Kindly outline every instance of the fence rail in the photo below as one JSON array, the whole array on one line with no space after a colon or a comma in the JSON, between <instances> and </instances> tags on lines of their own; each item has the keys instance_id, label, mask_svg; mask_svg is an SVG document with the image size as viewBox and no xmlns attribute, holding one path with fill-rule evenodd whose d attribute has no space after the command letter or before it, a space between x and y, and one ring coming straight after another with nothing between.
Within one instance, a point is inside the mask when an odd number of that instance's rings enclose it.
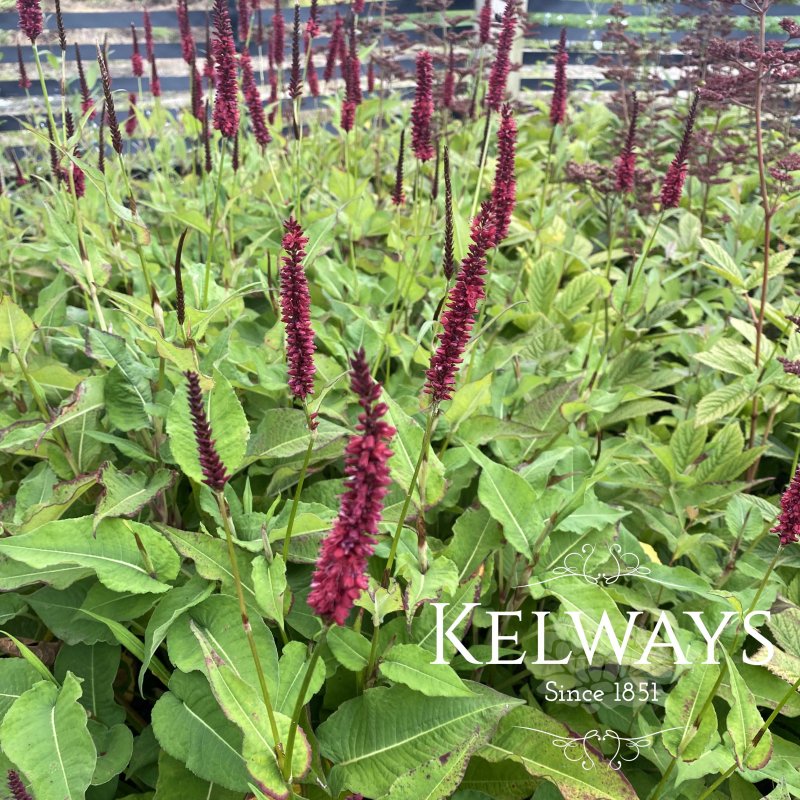
<instances>
[{"instance_id":1,"label":"fence rail","mask_svg":"<svg viewBox=\"0 0 800 800\"><path fill-rule=\"evenodd\" d=\"M613 3L582 0L527 0L528 16L540 23L529 28L518 56L521 66L519 85L523 89L537 91L549 83L537 66L552 60L551 44L561 32L558 15L578 15L589 21L593 27L567 26L567 38L574 46L570 62L587 68L570 82L598 90L614 88L614 84L604 79L597 65L602 53L595 50ZM80 32L79 46L82 59L87 66L95 62L96 42L108 31L114 32L108 53L115 90L137 93L140 81L130 76L129 64L132 53L129 29L133 22L143 41L143 16L140 8L122 11L66 11L63 16L69 42L68 59L74 60L73 31ZM161 39L168 30L173 41L155 43L155 51L162 91L167 94L184 95L190 90L190 77L182 61L175 10L155 10L150 13L151 23ZM7 44L0 47L0 57L6 66L6 79L0 79L0 132L20 127L14 112L26 114L27 106L15 107L27 94L8 73L17 60L17 46ZM406 15L411 23L428 13L432 22L441 24L440 13L426 11L417 0L389 0L386 13ZM461 20L450 30L465 31L473 26L477 0L453 0L448 10ZM625 4L625 11L632 17L653 17L669 0ZM199 36L198 59L204 58L206 11L192 10L189 14L190 25ZM0 12L0 30L11 31L18 29L17 12ZM325 21L337 11L346 16L350 4L339 3L318 6ZM45 19L49 51L56 52L54 13L48 13ZM800 7L783 3L772 7L770 15L778 18L800 12ZM283 16L286 24L288 49L293 13L289 0L284 0ZM666 67L678 65L682 57L677 53L665 53L658 63ZM697 10L681 2L672 2L672 7L677 13L693 14ZM318 68L328 36L315 39ZM21 45L24 64L33 63L32 48L26 43ZM46 84L49 92L58 92L58 76L53 72ZM379 0L368 3L366 13L374 17L382 4ZM412 27L405 32L411 41L421 40L424 34ZM414 67L407 54L397 59L398 66L407 69ZM666 34L669 41L678 42L685 32L671 31ZM748 13L742 6L730 6L730 13L739 17ZM262 10L265 29L271 21L272 9ZM34 97L41 91L37 80L28 90ZM235 0L229 0L237 34ZM383 46L392 47L391 34L383 37ZM301 21L308 20L309 8L302 8ZM747 32L739 30L732 32L732 37L743 37ZM149 79L147 69L141 85L148 87ZM251 44L251 52L254 56L259 49ZM124 120L125 108L120 108L120 115ZM144 53L144 42L140 40L140 49ZM500 0L487 0L497 6Z\"/></svg>"}]
</instances>

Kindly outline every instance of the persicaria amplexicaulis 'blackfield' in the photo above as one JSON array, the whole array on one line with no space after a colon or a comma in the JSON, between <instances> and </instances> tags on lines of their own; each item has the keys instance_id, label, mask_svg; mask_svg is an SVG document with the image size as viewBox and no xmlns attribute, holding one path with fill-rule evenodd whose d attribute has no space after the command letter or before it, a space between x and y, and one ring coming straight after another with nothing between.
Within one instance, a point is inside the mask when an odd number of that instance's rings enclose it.
<instances>
[{"instance_id":1,"label":"persicaria amplexicaulis 'blackfield'","mask_svg":"<svg viewBox=\"0 0 800 800\"><path fill-rule=\"evenodd\" d=\"M486 103L489 109L493 111L498 111L505 98L507 81L511 66L510 60L516 28L516 15L515 0L506 0L496 55L489 78Z\"/></svg>"},{"instance_id":2,"label":"persicaria amplexicaulis 'blackfield'","mask_svg":"<svg viewBox=\"0 0 800 800\"><path fill-rule=\"evenodd\" d=\"M493 207L496 224L496 239L495 244L499 245L507 235L516 201L515 160L517 129L510 105L505 103L501 109L501 123L497 134L498 144L498 156L491 202Z\"/></svg>"},{"instance_id":3,"label":"persicaria amplexicaulis 'blackfield'","mask_svg":"<svg viewBox=\"0 0 800 800\"><path fill-rule=\"evenodd\" d=\"M19 25L20 29L30 40L33 44L42 32L43 28L43 17L40 0L17 0L17 8L19 16Z\"/></svg>"},{"instance_id":4,"label":"persicaria amplexicaulis 'blackfield'","mask_svg":"<svg viewBox=\"0 0 800 800\"><path fill-rule=\"evenodd\" d=\"M190 415L192 422L201 470L203 475L203 482L215 491L222 491L229 477L217 451L210 424L206 415L198 374L188 370L185 374L188 384L187 395Z\"/></svg>"},{"instance_id":5,"label":"persicaria amplexicaulis 'blackfield'","mask_svg":"<svg viewBox=\"0 0 800 800\"><path fill-rule=\"evenodd\" d=\"M554 86L551 99L550 116L551 124L555 126L565 122L567 105L567 76L566 69L568 62L568 53L566 47L566 28L562 28L556 53L555 64Z\"/></svg>"},{"instance_id":6,"label":"persicaria amplexicaulis 'blackfield'","mask_svg":"<svg viewBox=\"0 0 800 800\"><path fill-rule=\"evenodd\" d=\"M687 118L683 135L677 154L669 166L661 191L661 203L663 209L677 208L680 202L683 187L688 171L688 158L690 150L693 129L696 119L700 93L696 92Z\"/></svg>"},{"instance_id":7,"label":"persicaria amplexicaulis 'blackfield'","mask_svg":"<svg viewBox=\"0 0 800 800\"><path fill-rule=\"evenodd\" d=\"M432 89L433 81L433 74L432 55L427 51L421 51L416 57L416 85L414 102L411 113L412 131L412 148L417 158L424 162L431 159L434 154L431 135L431 124L434 108Z\"/></svg>"},{"instance_id":8,"label":"persicaria amplexicaulis 'blackfield'","mask_svg":"<svg viewBox=\"0 0 800 800\"><path fill-rule=\"evenodd\" d=\"M216 77L216 89L214 103L213 120L214 128L220 131L225 138L233 139L239 126L238 92L236 70L236 54L231 24L226 0L215 0L213 9L215 36L214 47Z\"/></svg>"},{"instance_id":9,"label":"persicaria amplexicaulis 'blackfield'","mask_svg":"<svg viewBox=\"0 0 800 800\"><path fill-rule=\"evenodd\" d=\"M630 192L634 190L636 162L635 139L639 108L638 96L633 91L629 126L625 142L621 153L617 160L615 167L615 189L619 192Z\"/></svg>"},{"instance_id":10,"label":"persicaria amplexicaulis 'blackfield'","mask_svg":"<svg viewBox=\"0 0 800 800\"><path fill-rule=\"evenodd\" d=\"M363 349L359 349L351 360L351 389L358 397L362 409L356 429L347 446L345 460L345 491L341 498L339 514L330 532L324 540L312 579L308 605L328 623L344 624L355 601L368 584L366 573L367 562L374 549L383 502L390 480L388 461L392 454L389 445L396 430L382 419L388 409L385 403L379 401L382 386L372 379Z\"/></svg>"},{"instance_id":11,"label":"persicaria amplexicaulis 'blackfield'","mask_svg":"<svg viewBox=\"0 0 800 800\"><path fill-rule=\"evenodd\" d=\"M403 186L403 171L404 155L405 127L401 131L398 155L396 166L395 182L391 198L394 205L400 205L404 203L405 197Z\"/></svg>"}]
</instances>

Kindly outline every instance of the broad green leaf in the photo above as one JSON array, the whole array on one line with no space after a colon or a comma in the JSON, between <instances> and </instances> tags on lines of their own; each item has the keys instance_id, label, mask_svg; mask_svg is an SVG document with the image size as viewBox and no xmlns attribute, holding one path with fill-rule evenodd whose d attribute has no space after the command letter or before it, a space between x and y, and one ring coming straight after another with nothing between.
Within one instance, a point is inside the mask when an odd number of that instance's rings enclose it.
<instances>
[{"instance_id":1,"label":"broad green leaf","mask_svg":"<svg viewBox=\"0 0 800 800\"><path fill-rule=\"evenodd\" d=\"M211 646L221 659L246 681L254 686L259 686L259 681L248 641L244 631L237 601L229 595L212 595L200 604L189 609L170 627L167 638L169 655L173 664L183 672L202 671L205 666L203 653L197 640L190 627L192 622L201 630ZM269 689L273 693L277 690L278 670L277 650L271 632L260 617L251 614L250 622L261 664Z\"/></svg>"},{"instance_id":2,"label":"broad green leaf","mask_svg":"<svg viewBox=\"0 0 800 800\"><path fill-rule=\"evenodd\" d=\"M329 630L326 641L330 649L337 661L350 671L357 672L367 667L370 653L370 641L361 634L349 628L341 626L334 626Z\"/></svg>"},{"instance_id":3,"label":"broad green leaf","mask_svg":"<svg viewBox=\"0 0 800 800\"><path fill-rule=\"evenodd\" d=\"M0 298L0 351L5 350L23 357L30 343L35 331L34 325L28 316L7 294Z\"/></svg>"},{"instance_id":4,"label":"broad green leaf","mask_svg":"<svg viewBox=\"0 0 800 800\"><path fill-rule=\"evenodd\" d=\"M161 750L158 757L156 792L152 800L173 800L178 797L184 800L242 800L242 791L235 792L218 785L212 784L194 775L183 763ZM137 794L124 800L143 800L142 796Z\"/></svg>"},{"instance_id":5,"label":"broad green leaf","mask_svg":"<svg viewBox=\"0 0 800 800\"><path fill-rule=\"evenodd\" d=\"M384 392L382 398L389 408L385 420L397 430L390 444L393 454L389 461L389 465L391 476L403 490L408 491L416 464L422 447L424 432L417 422L405 413L396 402ZM424 487L426 504L435 504L444 494L444 467L429 445L427 468L427 479ZM419 486L415 485L412 497L413 502L419 508Z\"/></svg>"},{"instance_id":6,"label":"broad green leaf","mask_svg":"<svg viewBox=\"0 0 800 800\"><path fill-rule=\"evenodd\" d=\"M126 520L112 519L104 520L93 534L93 517L81 517L50 522L32 532L0 540L0 553L38 569L48 569L58 565L69 564L93 570L104 585L115 591L139 593L149 592L158 593L168 591L169 585L158 579L173 580L180 567L178 556L161 535L147 525ZM148 565L137 546L137 538L147 556Z\"/></svg>"},{"instance_id":7,"label":"broad green leaf","mask_svg":"<svg viewBox=\"0 0 800 800\"><path fill-rule=\"evenodd\" d=\"M4 717L6 713L18 697L37 683L43 679L37 669L22 658L2 658L0 662L0 720Z\"/></svg>"},{"instance_id":8,"label":"broad green leaf","mask_svg":"<svg viewBox=\"0 0 800 800\"><path fill-rule=\"evenodd\" d=\"M207 414L211 427L216 449L228 472L232 474L240 467L244 458L250 431L242 406L232 386L220 372L214 372L214 387L207 397ZM189 410L186 384L184 381L176 391L167 416L167 428L172 455L184 473L197 483L204 481L198 455L198 450Z\"/></svg>"},{"instance_id":9,"label":"broad green leaf","mask_svg":"<svg viewBox=\"0 0 800 800\"><path fill-rule=\"evenodd\" d=\"M204 601L214 591L214 584L207 582L199 576L193 576L186 584L171 589L159 602L149 619L145 633L144 652L138 680L140 694L142 690L142 685L147 668L156 651L164 640L170 627L182 613Z\"/></svg>"},{"instance_id":10,"label":"broad green leaf","mask_svg":"<svg viewBox=\"0 0 800 800\"><path fill-rule=\"evenodd\" d=\"M395 683L403 684L425 695L432 697L461 697L473 695L450 665L437 665L432 663L433 658L430 652L415 644L395 644L380 661L379 669L382 675Z\"/></svg>"},{"instance_id":11,"label":"broad green leaf","mask_svg":"<svg viewBox=\"0 0 800 800\"><path fill-rule=\"evenodd\" d=\"M477 410L491 403L491 384L494 376L492 372L488 372L484 377L460 387L454 394L444 414L445 418L450 422L454 429L457 429L461 422L472 416Z\"/></svg>"},{"instance_id":12,"label":"broad green leaf","mask_svg":"<svg viewBox=\"0 0 800 800\"><path fill-rule=\"evenodd\" d=\"M452 796L458 788L467 766L470 756L481 743L477 735L468 739L449 753L434 757L424 764L399 777L394 783L386 796L386 800L405 800L410 797L416 800L443 800Z\"/></svg>"},{"instance_id":13,"label":"broad green leaf","mask_svg":"<svg viewBox=\"0 0 800 800\"><path fill-rule=\"evenodd\" d=\"M307 450L309 433L305 414L300 409L274 408L265 410L256 430L249 441L244 465L267 459L281 460L286 459L302 458ZM313 450L318 451L339 439L343 439L347 434L347 429L320 418Z\"/></svg>"},{"instance_id":14,"label":"broad green leaf","mask_svg":"<svg viewBox=\"0 0 800 800\"><path fill-rule=\"evenodd\" d=\"M675 467L678 473L684 473L696 460L701 455L707 436L707 427L694 425L690 422L682 422L677 426L670 440L670 449Z\"/></svg>"},{"instance_id":15,"label":"broad green leaf","mask_svg":"<svg viewBox=\"0 0 800 800\"><path fill-rule=\"evenodd\" d=\"M695 415L695 424L699 426L715 422L737 410L748 398L752 392L752 387L742 380L738 379L733 382L707 394L697 403Z\"/></svg>"},{"instance_id":16,"label":"broad green leaf","mask_svg":"<svg viewBox=\"0 0 800 800\"><path fill-rule=\"evenodd\" d=\"M738 766L756 770L763 768L769 761L772 755L772 735L769 730L765 731L759 742L753 747L753 741L762 726L763 720L757 708L754 696L740 675L733 661L727 653L723 651L728 669L732 694L732 700L726 722L726 727L733 743L735 756Z\"/></svg>"},{"instance_id":17,"label":"broad green leaf","mask_svg":"<svg viewBox=\"0 0 800 800\"><path fill-rule=\"evenodd\" d=\"M692 761L698 758L709 749L712 737L717 733L717 718L713 704L709 704L702 716L699 728L695 724L721 671L717 664L704 664L700 663L695 665L684 674L668 694L665 705L665 726L667 730L663 735L663 743L672 756L680 756L683 761Z\"/></svg>"},{"instance_id":18,"label":"broad green leaf","mask_svg":"<svg viewBox=\"0 0 800 800\"><path fill-rule=\"evenodd\" d=\"M50 682L40 682L23 694L8 711L0 728L3 750L27 777L36 800L83 800L94 773L97 756L94 744L87 728L86 712L78 701L81 695L81 686L75 677L69 673L60 689Z\"/></svg>"},{"instance_id":19,"label":"broad green leaf","mask_svg":"<svg viewBox=\"0 0 800 800\"><path fill-rule=\"evenodd\" d=\"M157 470L153 476L149 477L139 472L128 474L120 472L110 463L106 463L100 473L100 482L104 489L95 511L95 527L107 517L130 517L138 512L171 484L175 476L174 472L164 469Z\"/></svg>"},{"instance_id":20,"label":"broad green leaf","mask_svg":"<svg viewBox=\"0 0 800 800\"><path fill-rule=\"evenodd\" d=\"M287 588L286 577L286 565L281 555L275 555L271 562L267 562L266 557L260 556L253 561L252 572L252 580L257 603L263 614L268 618L275 621L282 629L284 625L284 599Z\"/></svg>"},{"instance_id":21,"label":"broad green leaf","mask_svg":"<svg viewBox=\"0 0 800 800\"><path fill-rule=\"evenodd\" d=\"M241 731L225 717L212 693L204 675L175 672L170 682L170 691L162 695L152 708L152 723L154 732L163 750L182 763L199 778L234 791L245 792L249 781L245 760L241 753L243 737Z\"/></svg>"},{"instance_id":22,"label":"broad green leaf","mask_svg":"<svg viewBox=\"0 0 800 800\"><path fill-rule=\"evenodd\" d=\"M718 243L706 238L701 237L699 241L703 249L710 258L711 262L708 266L727 280L734 286L738 288L744 288L744 281L741 270L734 260Z\"/></svg>"},{"instance_id":23,"label":"broad green leaf","mask_svg":"<svg viewBox=\"0 0 800 800\"><path fill-rule=\"evenodd\" d=\"M304 643L294 641L285 644L278 664L279 682L274 698L274 704L275 710L291 717L300 693L300 689L308 668L308 649ZM304 699L304 704L308 702L323 686L325 679L325 666L323 660L318 660Z\"/></svg>"},{"instance_id":24,"label":"broad green leaf","mask_svg":"<svg viewBox=\"0 0 800 800\"><path fill-rule=\"evenodd\" d=\"M120 665L121 650L119 645L97 643L92 645L79 644L62 646L58 653L54 667L54 674L57 680L64 681L67 674L71 673L81 680L83 693L80 701L93 718L108 727L125 720L125 710L115 702L113 685Z\"/></svg>"},{"instance_id":25,"label":"broad green leaf","mask_svg":"<svg viewBox=\"0 0 800 800\"><path fill-rule=\"evenodd\" d=\"M585 749L582 740L566 726L531 706L515 709L502 720L497 733L489 744L478 752L480 757L490 762L515 761L521 764L530 775L546 779L554 783L565 800L638 800L637 794L621 772L611 768L599 758L591 742ZM565 746L572 748L570 757L565 750ZM583 763L590 764L587 769Z\"/></svg>"},{"instance_id":26,"label":"broad green leaf","mask_svg":"<svg viewBox=\"0 0 800 800\"><path fill-rule=\"evenodd\" d=\"M133 735L130 729L124 724L119 724L109 727L90 719L88 727L93 739L98 756L91 783L96 786L104 785L123 772L130 762L133 750Z\"/></svg>"},{"instance_id":27,"label":"broad green leaf","mask_svg":"<svg viewBox=\"0 0 800 800\"><path fill-rule=\"evenodd\" d=\"M204 533L183 531L165 526L160 526L167 538L180 554L194 562L198 573L207 580L220 580L225 588L234 594L234 579L225 541ZM246 602L257 609L257 601L252 583L249 578L251 571L251 563L247 555L238 546L235 551Z\"/></svg>"},{"instance_id":28,"label":"broad green leaf","mask_svg":"<svg viewBox=\"0 0 800 800\"><path fill-rule=\"evenodd\" d=\"M46 523L59 519L90 489L98 483L98 473L84 474L71 481L62 482L55 485L52 493L47 500L24 509L21 518L20 533L28 532L40 527Z\"/></svg>"},{"instance_id":29,"label":"broad green leaf","mask_svg":"<svg viewBox=\"0 0 800 800\"><path fill-rule=\"evenodd\" d=\"M754 353L747 347L731 339L720 339L707 351L694 354L694 358L704 364L716 370L739 376L746 376L755 370Z\"/></svg>"},{"instance_id":30,"label":"broad green leaf","mask_svg":"<svg viewBox=\"0 0 800 800\"><path fill-rule=\"evenodd\" d=\"M453 537L443 554L457 565L459 570L458 581L461 582L470 576L482 565L488 554L500 546L501 537L498 524L484 508L478 510L469 508L457 519L453 527Z\"/></svg>"},{"instance_id":31,"label":"broad green leaf","mask_svg":"<svg viewBox=\"0 0 800 800\"><path fill-rule=\"evenodd\" d=\"M335 795L345 788L372 797L382 796L401 775L421 766L435 756L444 756L474 734L485 741L490 737L501 717L521 701L501 694L478 684L467 684L474 691L470 697L444 698L431 698L399 685L369 689L361 696L343 704L317 731L323 755L335 764L328 779Z\"/></svg>"},{"instance_id":32,"label":"broad green leaf","mask_svg":"<svg viewBox=\"0 0 800 800\"><path fill-rule=\"evenodd\" d=\"M261 790L276 800L284 800L290 796L290 791L283 778L275 754L276 743L273 736L266 708L257 690L221 660L199 628L193 626L193 631L204 653L206 670L213 692L226 717L234 723L244 733L243 754L249 772ZM304 733L299 729L292 757L292 773L297 778L302 778L308 771L312 756ZM289 717L276 711L275 720L281 742L285 744L291 721Z\"/></svg>"},{"instance_id":33,"label":"broad green leaf","mask_svg":"<svg viewBox=\"0 0 800 800\"><path fill-rule=\"evenodd\" d=\"M535 492L522 476L507 467L493 461L475 448L465 445L473 461L481 467L481 474L478 490L480 501L496 521L501 524L505 538L520 554L528 558L532 558L532 545L539 532L536 526L537 517L535 513L538 498Z\"/></svg>"}]
</instances>

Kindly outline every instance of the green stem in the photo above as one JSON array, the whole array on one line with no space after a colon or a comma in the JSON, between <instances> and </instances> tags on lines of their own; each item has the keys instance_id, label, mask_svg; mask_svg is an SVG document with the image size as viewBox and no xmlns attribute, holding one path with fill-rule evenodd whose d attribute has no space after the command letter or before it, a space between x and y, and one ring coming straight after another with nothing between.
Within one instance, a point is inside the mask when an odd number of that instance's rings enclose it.
<instances>
[{"instance_id":1,"label":"green stem","mask_svg":"<svg viewBox=\"0 0 800 800\"><path fill-rule=\"evenodd\" d=\"M288 557L291 538L299 501L314 445L316 440L316 428L312 428L309 424L309 440L293 499L292 505L283 544L283 558L284 562L288 563ZM306 413L308 418L308 412L306 408Z\"/></svg>"},{"instance_id":2,"label":"green stem","mask_svg":"<svg viewBox=\"0 0 800 800\"><path fill-rule=\"evenodd\" d=\"M491 111L487 108L486 112L487 116L486 129L486 134L483 138L478 176L470 213L470 221L476 216L485 168L488 149L488 144L491 134Z\"/></svg>"},{"instance_id":3,"label":"green stem","mask_svg":"<svg viewBox=\"0 0 800 800\"><path fill-rule=\"evenodd\" d=\"M327 625L322 631L309 660L292 716L287 740L286 753L283 768L284 777L288 782L292 777L292 758L299 721L305 702L305 698L313 676L328 630Z\"/></svg>"},{"instance_id":4,"label":"green stem","mask_svg":"<svg viewBox=\"0 0 800 800\"><path fill-rule=\"evenodd\" d=\"M420 451L410 482L399 517L383 576L383 587L387 586L397 551L402 530L420 470L431 441L432 435L439 412L438 407L434 406L430 408Z\"/></svg>"},{"instance_id":5,"label":"green stem","mask_svg":"<svg viewBox=\"0 0 800 800\"><path fill-rule=\"evenodd\" d=\"M207 308L210 280L211 264L217 224L219 204L219 199L221 191L222 176L225 158L226 150L224 139L218 165L217 178L215 188L215 192L208 246L204 277L202 303L203 308Z\"/></svg>"},{"instance_id":6,"label":"green stem","mask_svg":"<svg viewBox=\"0 0 800 800\"><path fill-rule=\"evenodd\" d=\"M222 490L215 493L226 537L227 548L237 596L242 624L251 652L263 699L267 711L277 759L280 767L284 766L279 733L270 696L249 618L243 591L239 568L233 541L232 524L228 508Z\"/></svg>"}]
</instances>

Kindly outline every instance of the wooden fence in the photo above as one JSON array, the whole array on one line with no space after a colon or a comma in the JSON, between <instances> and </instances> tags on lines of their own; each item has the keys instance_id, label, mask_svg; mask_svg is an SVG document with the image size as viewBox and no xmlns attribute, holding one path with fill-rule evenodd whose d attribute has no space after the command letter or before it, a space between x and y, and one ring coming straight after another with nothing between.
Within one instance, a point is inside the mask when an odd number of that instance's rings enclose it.
<instances>
[{"instance_id":1,"label":"wooden fence","mask_svg":"<svg viewBox=\"0 0 800 800\"><path fill-rule=\"evenodd\" d=\"M558 38L563 22L569 20L567 33L570 44L570 64L588 67L596 64L601 53L595 49L601 38L612 3L589 0L527 0L529 20L535 21L521 44L521 67L519 84L523 90L537 90L549 85L549 71L543 69L543 63L552 61L552 43ZM93 75L96 52L95 42L108 34L110 67L115 91L138 92L140 82L130 72L131 45L130 24L136 25L142 54L144 50L143 18L140 7L122 11L66 11L63 16L68 42L68 76L75 77L74 42L78 40L82 59ZM190 87L188 70L182 61L175 9L151 11L150 18L158 40L154 49L164 95L185 96ZM19 86L16 69L17 44L0 45L0 131L19 128L18 114L26 113L25 90ZM34 70L32 48L17 31L18 17L16 11L0 12L0 30L6 31L4 41L22 43L23 59L33 83L28 92L35 97L41 92ZM389 0L390 14L406 15L411 24L422 19L441 24L441 13L426 10L415 0ZM457 18L455 28L462 31L474 26L476 0L453 0L448 13ZM204 57L207 14L201 10L191 10L189 16L197 44L199 60ZM654 0L624 5L631 18L654 18L658 7L672 0ZM570 80L588 88L601 89L610 87L597 70L588 69ZM46 15L43 49L58 54L54 12ZM322 22L332 18L336 10L345 16L349 11L349 4L319 4ZM770 16L778 19L800 12L797 5L779 4L771 9ZM293 15L291 0L283 0L288 49ZM58 72L49 67L48 93L58 93ZM680 13L697 13L692 7L673 1L673 8ZM367 2L366 14L374 16L382 3ZM728 12L739 17L748 12L742 6L731 6ZM421 32L413 27L406 32L411 40L423 38ZM314 41L318 53L326 47L327 35ZM262 10L264 25L268 26L272 13L271 6ZM672 30L668 38L677 42L685 33ZM665 64L678 63L680 57L668 55ZM125 118L127 103L120 101L120 117ZM393 38L387 33L382 44L391 47ZM236 3L230 0L235 32ZM399 66L412 67L410 58L406 56ZM502 0L486 0L498 8L502 8ZM308 18L308 7L300 10L303 22ZM257 45L250 45L251 53L258 53ZM736 31L732 36L745 36L745 31ZM317 68L321 66L322 55L317 55ZM146 90L149 79L146 75L142 80ZM582 20L582 25L572 24L576 18ZM260 0L265 7L270 0Z\"/></svg>"}]
</instances>

